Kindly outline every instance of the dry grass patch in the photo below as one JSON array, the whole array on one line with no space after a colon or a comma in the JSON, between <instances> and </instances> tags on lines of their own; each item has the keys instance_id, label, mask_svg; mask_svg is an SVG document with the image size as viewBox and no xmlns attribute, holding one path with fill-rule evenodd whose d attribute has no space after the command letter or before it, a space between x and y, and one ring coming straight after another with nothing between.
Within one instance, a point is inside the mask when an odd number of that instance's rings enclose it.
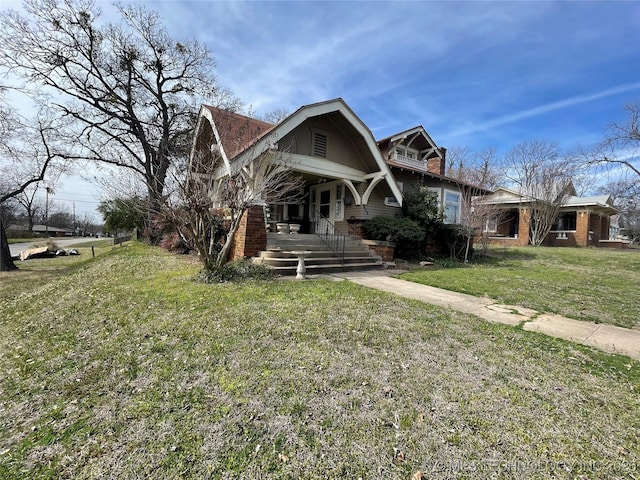
<instances>
[{"instance_id":1,"label":"dry grass patch","mask_svg":"<svg viewBox=\"0 0 640 480\"><path fill-rule=\"evenodd\" d=\"M407 478L420 469L430 478L623 478L604 468L635 469L640 461L639 363L506 326L489 324L467 316L376 292L347 282L318 281L204 285L192 282L197 266L140 245L117 250L16 300L4 299L0 313L0 478Z\"/></svg>"}]
</instances>

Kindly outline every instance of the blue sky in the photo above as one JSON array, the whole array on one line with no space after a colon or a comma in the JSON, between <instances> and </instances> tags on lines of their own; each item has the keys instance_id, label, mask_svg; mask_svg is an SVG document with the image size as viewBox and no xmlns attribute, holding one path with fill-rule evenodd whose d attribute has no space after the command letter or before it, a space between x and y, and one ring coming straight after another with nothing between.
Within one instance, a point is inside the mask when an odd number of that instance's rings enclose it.
<instances>
[{"instance_id":1,"label":"blue sky","mask_svg":"<svg viewBox=\"0 0 640 480\"><path fill-rule=\"evenodd\" d=\"M282 108L292 112L302 105L342 96L378 139L421 124L438 144L447 148L466 147L475 150L493 146L502 154L518 143L534 139L557 141L563 149L591 145L601 140L609 123L625 121L627 103L640 101L640 2L454 2L229 2L153 1L144 3L160 13L170 33L177 38L195 37L208 45L217 62L217 77L259 115ZM80 181L66 180L65 190L82 190ZM112 15L111 2L99 2L107 19Z\"/></svg>"},{"instance_id":2,"label":"blue sky","mask_svg":"<svg viewBox=\"0 0 640 480\"><path fill-rule=\"evenodd\" d=\"M293 112L298 106L342 96L379 139L421 123L438 144L446 147L467 146L476 150L490 145L503 152L523 141L534 139L556 140L565 148L599 141L607 124L625 119L624 104L640 100L640 2L183 2L149 2L167 21L168 28L176 37L187 31L208 45L218 63L217 72L220 80L259 114L281 107Z\"/></svg>"}]
</instances>

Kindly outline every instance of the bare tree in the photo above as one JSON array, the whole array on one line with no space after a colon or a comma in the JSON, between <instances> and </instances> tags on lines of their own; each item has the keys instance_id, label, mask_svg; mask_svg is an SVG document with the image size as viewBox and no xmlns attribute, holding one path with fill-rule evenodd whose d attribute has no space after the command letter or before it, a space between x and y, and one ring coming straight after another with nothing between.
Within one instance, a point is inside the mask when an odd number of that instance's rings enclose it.
<instances>
[{"instance_id":1,"label":"bare tree","mask_svg":"<svg viewBox=\"0 0 640 480\"><path fill-rule=\"evenodd\" d=\"M498 185L502 170L498 162L495 147L488 147L476 152L473 151L466 147L455 147L447 151L447 176L489 190L494 190Z\"/></svg>"},{"instance_id":2,"label":"bare tree","mask_svg":"<svg viewBox=\"0 0 640 480\"><path fill-rule=\"evenodd\" d=\"M556 143L544 141L529 141L515 146L505 157L506 176L515 186L523 198L523 202L530 211L530 243L534 245L541 245L552 228L559 213L561 207L568 195L573 193L571 181L572 175L572 162L562 159L559 154Z\"/></svg>"},{"instance_id":3,"label":"bare tree","mask_svg":"<svg viewBox=\"0 0 640 480\"><path fill-rule=\"evenodd\" d=\"M10 124L10 133L0 147L1 160L0 165L0 176L3 180L0 192L0 204L10 199L15 199L31 188L48 178L56 179L58 174L64 170L64 163L55 152L56 138L61 124L43 116L39 116L31 120L25 120L14 113L11 117ZM0 228L2 232L0 240L1 257L0 262L0 271L9 271L17 269L11 258L3 222L0 217Z\"/></svg>"},{"instance_id":4,"label":"bare tree","mask_svg":"<svg viewBox=\"0 0 640 480\"><path fill-rule=\"evenodd\" d=\"M483 189L475 187L465 187L461 193L461 209L460 224L468 229L467 241L464 259L466 263L469 259L469 254L472 238L479 239L482 249L482 256L486 256L490 240L490 233L488 226L490 222L495 222L500 223L505 217L506 213L504 210L493 204L482 201L482 197L488 192Z\"/></svg>"},{"instance_id":5,"label":"bare tree","mask_svg":"<svg viewBox=\"0 0 640 480\"><path fill-rule=\"evenodd\" d=\"M22 192L15 197L16 202L20 204L24 209L28 230L31 234L33 231L33 226L36 219L44 210L43 206L40 203L36 196L39 186L38 184L33 184L28 187Z\"/></svg>"},{"instance_id":6,"label":"bare tree","mask_svg":"<svg viewBox=\"0 0 640 480\"><path fill-rule=\"evenodd\" d=\"M628 116L626 123L615 122L609 125L604 140L591 150L580 148L581 156L587 167L598 167L608 171L621 169L626 173L630 173L636 180L640 179L640 167L638 163L640 156L640 103L636 102L625 106Z\"/></svg>"},{"instance_id":7,"label":"bare tree","mask_svg":"<svg viewBox=\"0 0 640 480\"><path fill-rule=\"evenodd\" d=\"M90 234L95 232L97 223L95 218L91 213L85 212L79 219L76 223L77 223L77 229L78 233L82 236L86 236Z\"/></svg>"},{"instance_id":8,"label":"bare tree","mask_svg":"<svg viewBox=\"0 0 640 480\"><path fill-rule=\"evenodd\" d=\"M618 221L620 232L628 237L629 240L632 244L640 242L640 182L626 179L611 182L604 186L603 190L611 196L615 207L619 210Z\"/></svg>"},{"instance_id":9,"label":"bare tree","mask_svg":"<svg viewBox=\"0 0 640 480\"><path fill-rule=\"evenodd\" d=\"M263 121L274 125L280 122L289 116L289 111L284 108L278 108L268 112L261 116L259 119Z\"/></svg>"},{"instance_id":10,"label":"bare tree","mask_svg":"<svg viewBox=\"0 0 640 480\"><path fill-rule=\"evenodd\" d=\"M175 183L178 187L175 206L164 213L163 217L175 226L181 236L198 254L204 268L211 271L216 270L226 263L243 215L252 207L265 205L269 203L290 202L294 203L300 200L303 194L304 180L292 171L293 165L285 152L270 148L262 153L246 156L250 160L233 162L227 167L221 166L220 148L213 146L209 149L213 154L213 159L208 155L194 155L184 176Z\"/></svg>"},{"instance_id":11,"label":"bare tree","mask_svg":"<svg viewBox=\"0 0 640 480\"><path fill-rule=\"evenodd\" d=\"M162 202L167 172L184 136L190 133L195 123L197 108L205 97L210 102L234 106L239 103L229 92L220 88L212 74L214 62L206 46L195 41L176 41L166 31L159 16L140 5L127 6L117 5L121 23L107 24L99 22L100 11L93 0L24 0L24 14L9 10L0 14L0 40L3 46L0 62L4 69L51 94L50 105L61 114L75 121L64 132L72 149L62 152L66 158L93 160L121 167L140 176L144 180L152 210Z\"/></svg>"}]
</instances>

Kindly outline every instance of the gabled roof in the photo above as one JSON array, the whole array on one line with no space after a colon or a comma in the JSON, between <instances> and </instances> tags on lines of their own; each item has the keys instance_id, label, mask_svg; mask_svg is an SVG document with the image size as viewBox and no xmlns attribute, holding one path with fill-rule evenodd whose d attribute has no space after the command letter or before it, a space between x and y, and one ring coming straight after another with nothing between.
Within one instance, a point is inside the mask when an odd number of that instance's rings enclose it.
<instances>
[{"instance_id":1,"label":"gabled roof","mask_svg":"<svg viewBox=\"0 0 640 480\"><path fill-rule=\"evenodd\" d=\"M233 158L250 146L258 139L272 130L275 126L266 122L230 111L211 106L204 105L203 108L209 115L216 127L223 147L226 154L229 159Z\"/></svg>"},{"instance_id":2,"label":"gabled roof","mask_svg":"<svg viewBox=\"0 0 640 480\"><path fill-rule=\"evenodd\" d=\"M433 140L428 134L422 124L414 127L379 140L376 142L380 145L391 142L401 141L412 136L416 134L422 134L425 138L433 147L437 147L436 143Z\"/></svg>"},{"instance_id":3,"label":"gabled roof","mask_svg":"<svg viewBox=\"0 0 640 480\"><path fill-rule=\"evenodd\" d=\"M272 125L249 117L207 106L201 108L196 135L202 130L202 117L209 121L215 135L216 143L222 145L221 156L228 169L231 160L242 162L249 161L251 157L266 151L301 124L309 118L337 112L342 115L362 138L378 169L375 182L385 180L396 198L401 202L402 194L391 173L390 169L382 155L370 130L341 98L331 100L303 106L276 125Z\"/></svg>"}]
</instances>

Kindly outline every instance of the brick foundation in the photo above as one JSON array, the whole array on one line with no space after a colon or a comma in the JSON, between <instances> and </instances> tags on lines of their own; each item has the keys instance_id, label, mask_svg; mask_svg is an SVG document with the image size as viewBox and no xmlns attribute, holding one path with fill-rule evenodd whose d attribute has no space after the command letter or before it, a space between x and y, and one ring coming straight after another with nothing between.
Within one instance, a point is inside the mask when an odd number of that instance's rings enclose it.
<instances>
[{"instance_id":1,"label":"brick foundation","mask_svg":"<svg viewBox=\"0 0 640 480\"><path fill-rule=\"evenodd\" d=\"M381 241L367 240L362 240L363 245L367 246L371 252L381 257L382 261L386 262L390 262L394 259L395 243L393 242Z\"/></svg>"}]
</instances>

